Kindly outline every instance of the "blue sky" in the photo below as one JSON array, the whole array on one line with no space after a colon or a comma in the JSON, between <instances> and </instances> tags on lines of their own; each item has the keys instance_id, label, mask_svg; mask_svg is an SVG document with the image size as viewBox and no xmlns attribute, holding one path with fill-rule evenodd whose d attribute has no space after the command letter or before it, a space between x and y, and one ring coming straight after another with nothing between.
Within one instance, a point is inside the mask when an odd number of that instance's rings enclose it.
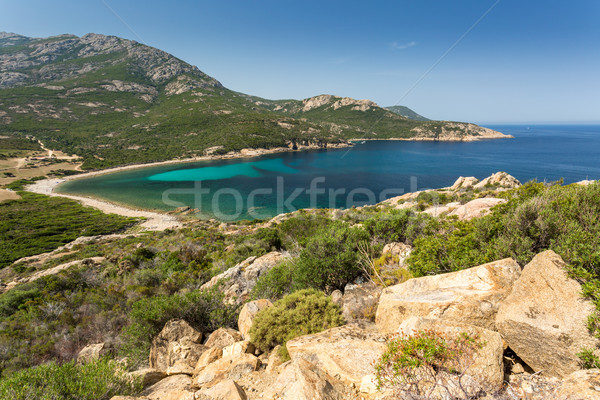
<instances>
[{"instance_id":1,"label":"blue sky","mask_svg":"<svg viewBox=\"0 0 600 400\"><path fill-rule=\"evenodd\" d=\"M91 32L121 36L163 49L198 67L231 89L267 98L303 98L324 93L370 99L384 106L398 104L406 105L429 118L468 121L483 123L516 122L600 122L600 0L553 1L481 0L312 1L261 1L228 1L34 0L0 1L0 30L41 37L65 33L80 35ZM428 74L424 75L457 40L472 29ZM477 26L472 25L492 8Z\"/></svg>"}]
</instances>

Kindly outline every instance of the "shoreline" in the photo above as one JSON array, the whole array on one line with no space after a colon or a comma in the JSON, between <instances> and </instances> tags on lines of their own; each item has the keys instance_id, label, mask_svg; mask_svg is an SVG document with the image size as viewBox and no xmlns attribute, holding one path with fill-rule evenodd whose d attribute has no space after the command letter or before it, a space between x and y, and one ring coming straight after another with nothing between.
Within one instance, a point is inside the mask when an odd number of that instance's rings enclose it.
<instances>
[{"instance_id":1,"label":"shoreline","mask_svg":"<svg viewBox=\"0 0 600 400\"><path fill-rule=\"evenodd\" d=\"M83 179L95 176L148 167L202 161L213 161L246 158L250 159L264 155L307 150L329 149L350 148L355 144L349 142L330 145L325 147L315 146L300 146L296 149L280 147L268 149L243 149L237 152L233 152L222 155L209 155L186 159L177 159L141 164L134 164L87 172L60 178L51 178L38 181L25 187L25 191L56 197L62 197L77 201L83 205L95 208L107 214L115 214L127 217L140 217L148 219L138 225L145 230L154 231L183 227L185 223L179 220L178 216L154 210L137 209L103 199L91 197L73 195L55 192L56 187L65 182L79 179Z\"/></svg>"}]
</instances>

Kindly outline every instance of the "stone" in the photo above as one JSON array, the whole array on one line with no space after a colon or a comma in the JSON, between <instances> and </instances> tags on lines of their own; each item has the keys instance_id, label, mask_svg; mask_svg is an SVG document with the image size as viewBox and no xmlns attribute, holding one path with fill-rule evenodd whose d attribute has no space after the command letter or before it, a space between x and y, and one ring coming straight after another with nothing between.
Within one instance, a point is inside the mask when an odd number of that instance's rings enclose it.
<instances>
[{"instance_id":1,"label":"stone","mask_svg":"<svg viewBox=\"0 0 600 400\"><path fill-rule=\"evenodd\" d=\"M276 372L277 368L284 363L283 362L283 361L279 354L279 351L281 347L282 346L278 345L274 348L273 348L269 356L267 361L267 365L265 371L268 375L269 374Z\"/></svg>"},{"instance_id":2,"label":"stone","mask_svg":"<svg viewBox=\"0 0 600 400\"><path fill-rule=\"evenodd\" d=\"M600 399L600 369L590 369L588 370L582 370L574 372L565 378L562 382L557 398L563 399L590 400L595 400Z\"/></svg>"},{"instance_id":3,"label":"stone","mask_svg":"<svg viewBox=\"0 0 600 400\"><path fill-rule=\"evenodd\" d=\"M384 333L395 333L403 321L413 316L427 318L451 320L495 330L495 318L500 302L509 294L513 284L519 278L521 269L515 260L509 258L502 260L455 272L444 274L411 279L401 284L384 289L380 298L376 316L376 323L379 330Z\"/></svg>"},{"instance_id":4,"label":"stone","mask_svg":"<svg viewBox=\"0 0 600 400\"><path fill-rule=\"evenodd\" d=\"M201 387L212 387L217 383L225 379L229 379L238 380L244 376L257 370L260 366L260 361L255 355L245 353L240 355L225 357L217 360L210 364L194 375L193 381L196 386Z\"/></svg>"},{"instance_id":5,"label":"stone","mask_svg":"<svg viewBox=\"0 0 600 400\"><path fill-rule=\"evenodd\" d=\"M385 245L382 252L382 255L386 256L386 255L394 257L398 257L399 259L398 263L403 265L405 260L410 254L412 250L412 246L399 242L393 242Z\"/></svg>"},{"instance_id":6,"label":"stone","mask_svg":"<svg viewBox=\"0 0 600 400\"><path fill-rule=\"evenodd\" d=\"M202 286L201 289L206 290L211 288L220 283L223 285L221 290L230 301L240 304L249 299L250 292L254 287L259 278L281 262L284 258L282 253L275 251L259 257L250 257L235 266L216 276Z\"/></svg>"},{"instance_id":7,"label":"stone","mask_svg":"<svg viewBox=\"0 0 600 400\"><path fill-rule=\"evenodd\" d=\"M197 373L201 370L208 365L221 358L223 353L222 349L218 347L212 347L203 352L198 361L195 368L194 372Z\"/></svg>"},{"instance_id":8,"label":"stone","mask_svg":"<svg viewBox=\"0 0 600 400\"><path fill-rule=\"evenodd\" d=\"M245 340L250 340L249 332L252 326L252 323L255 317L258 312L273 305L271 301L267 299L258 299L260 300L251 301L245 304L242 308L239 315L238 322L238 329L241 334Z\"/></svg>"},{"instance_id":9,"label":"stone","mask_svg":"<svg viewBox=\"0 0 600 400\"><path fill-rule=\"evenodd\" d=\"M341 307L342 307L343 303L342 301L343 295L343 294L338 288L331 293L331 298L333 303Z\"/></svg>"},{"instance_id":10,"label":"stone","mask_svg":"<svg viewBox=\"0 0 600 400\"><path fill-rule=\"evenodd\" d=\"M378 392L377 383L377 379L375 374L371 374L369 375L365 375L361 380L360 387L359 385L359 390L361 393L368 394L374 394Z\"/></svg>"},{"instance_id":11,"label":"stone","mask_svg":"<svg viewBox=\"0 0 600 400\"><path fill-rule=\"evenodd\" d=\"M162 331L153 339L149 356L150 367L167 373L171 375L182 373L192 374L200 356L207 348L201 344L202 340L202 333L194 329L185 320L170 320L165 325Z\"/></svg>"},{"instance_id":12,"label":"stone","mask_svg":"<svg viewBox=\"0 0 600 400\"><path fill-rule=\"evenodd\" d=\"M476 178L471 176L472 177L462 177L461 175L449 189L452 190L456 191L462 189L467 189L471 188L479 182L480 181Z\"/></svg>"},{"instance_id":13,"label":"stone","mask_svg":"<svg viewBox=\"0 0 600 400\"><path fill-rule=\"evenodd\" d=\"M234 381L229 379L221 382L210 388L202 389L196 392L196 400L248 400L245 391Z\"/></svg>"},{"instance_id":14,"label":"stone","mask_svg":"<svg viewBox=\"0 0 600 400\"><path fill-rule=\"evenodd\" d=\"M374 319L382 289L378 286L371 282L363 284L349 284L345 287L343 296L341 301L342 305L342 310L343 316L346 321L361 320L369 320L373 321Z\"/></svg>"},{"instance_id":15,"label":"stone","mask_svg":"<svg viewBox=\"0 0 600 400\"><path fill-rule=\"evenodd\" d=\"M305 359L330 374L337 377L346 384L359 386L364 376L373 373L373 366L386 349L385 337L377 332L373 325L365 329L356 324L351 324L327 330L317 334L298 337L287 342L287 349L292 360Z\"/></svg>"},{"instance_id":16,"label":"stone","mask_svg":"<svg viewBox=\"0 0 600 400\"><path fill-rule=\"evenodd\" d=\"M598 342L587 330L587 319L595 309L594 305L582 297L582 289L578 282L568 277L563 260L554 251L546 251L537 255L527 264L509 296L501 303L496 319L496 327L510 348L530 367L536 372L541 371L548 376L564 377L579 369L579 359L576 354L585 348L596 348Z\"/></svg>"},{"instance_id":17,"label":"stone","mask_svg":"<svg viewBox=\"0 0 600 400\"><path fill-rule=\"evenodd\" d=\"M504 382L504 365L503 358L504 348L502 339L499 333L483 328L467 324L450 321L442 321L434 319L426 319L419 317L411 317L403 322L399 328L399 333L404 336L411 336L420 331L430 331L435 332L446 338L451 339L457 338L463 333L468 333L472 338L477 338L482 345L477 351L473 358L472 362L465 371L461 371L473 377L481 378L485 383L484 387L491 391L497 391L501 389Z\"/></svg>"},{"instance_id":18,"label":"stone","mask_svg":"<svg viewBox=\"0 0 600 400\"><path fill-rule=\"evenodd\" d=\"M294 400L344 400L343 386L338 382L328 373L319 368L313 364L303 359L297 359L287 363L278 377L263 397L269 399Z\"/></svg>"},{"instance_id":19,"label":"stone","mask_svg":"<svg viewBox=\"0 0 600 400\"><path fill-rule=\"evenodd\" d=\"M165 372L150 368L147 368L127 373L133 379L140 379L142 383L142 387L146 388L147 387L152 385L164 379L167 375Z\"/></svg>"},{"instance_id":20,"label":"stone","mask_svg":"<svg viewBox=\"0 0 600 400\"><path fill-rule=\"evenodd\" d=\"M497 172L492 175L484 179L478 183L473 186L474 189L484 189L497 187L506 188L515 188L521 186L521 183L517 179L505 172Z\"/></svg>"},{"instance_id":21,"label":"stone","mask_svg":"<svg viewBox=\"0 0 600 400\"><path fill-rule=\"evenodd\" d=\"M99 343L95 344L91 344L84 347L78 354L77 359L77 363L81 364L86 363L97 360L106 355L110 354L112 351L112 347L105 343Z\"/></svg>"},{"instance_id":22,"label":"stone","mask_svg":"<svg viewBox=\"0 0 600 400\"><path fill-rule=\"evenodd\" d=\"M219 328L210 335L207 340L204 344L207 347L214 347L223 348L230 345L242 340L243 338L241 334L237 331L233 329L229 328Z\"/></svg>"},{"instance_id":23,"label":"stone","mask_svg":"<svg viewBox=\"0 0 600 400\"><path fill-rule=\"evenodd\" d=\"M505 199L493 198L479 198L470 201L463 205L457 207L448 213L449 216L458 216L459 219L464 220L468 220L486 215L490 213L492 208L499 204L505 203L507 201Z\"/></svg>"},{"instance_id":24,"label":"stone","mask_svg":"<svg viewBox=\"0 0 600 400\"><path fill-rule=\"evenodd\" d=\"M146 398L149 400L194 400L194 392L191 388L191 383L192 381L190 377L186 375L172 375L162 380L142 391L141 396Z\"/></svg>"},{"instance_id":25,"label":"stone","mask_svg":"<svg viewBox=\"0 0 600 400\"><path fill-rule=\"evenodd\" d=\"M222 349L222 355L224 357L233 356L245 353L254 354L256 349L254 345L248 341L239 341Z\"/></svg>"}]
</instances>

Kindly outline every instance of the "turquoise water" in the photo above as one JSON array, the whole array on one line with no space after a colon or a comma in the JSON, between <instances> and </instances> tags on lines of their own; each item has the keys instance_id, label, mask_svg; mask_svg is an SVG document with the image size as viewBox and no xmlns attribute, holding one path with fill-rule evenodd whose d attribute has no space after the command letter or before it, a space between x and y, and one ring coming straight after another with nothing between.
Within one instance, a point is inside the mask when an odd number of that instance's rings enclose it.
<instances>
[{"instance_id":1,"label":"turquoise water","mask_svg":"<svg viewBox=\"0 0 600 400\"><path fill-rule=\"evenodd\" d=\"M162 210L166 211L185 205L200 209L204 216L215 216L221 219L265 218L306 207L334 207L343 208L373 203L410 191L450 186L458 176L475 176L480 179L498 171L506 171L523 182L533 179L552 181L563 178L566 183L587 179L600 179L600 125L542 126L490 125L489 127L514 136L514 139L462 143L446 142L420 142L372 141L347 149L315 150L271 155L251 159L210 161L142 168L67 182L57 188L61 192L99 197L138 208Z\"/></svg>"}]
</instances>

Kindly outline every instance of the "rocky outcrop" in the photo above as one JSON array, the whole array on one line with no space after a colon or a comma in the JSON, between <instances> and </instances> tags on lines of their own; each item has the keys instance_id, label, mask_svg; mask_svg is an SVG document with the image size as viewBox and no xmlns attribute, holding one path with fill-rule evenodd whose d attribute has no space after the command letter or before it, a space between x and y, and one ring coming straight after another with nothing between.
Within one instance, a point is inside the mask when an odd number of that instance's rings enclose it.
<instances>
[{"instance_id":1,"label":"rocky outcrop","mask_svg":"<svg viewBox=\"0 0 600 400\"><path fill-rule=\"evenodd\" d=\"M365 329L357 325L346 325L341 327L333 328L317 334L302 336L287 342L287 348L292 360L304 359L330 374L339 378L346 384L359 386L363 377L373 373L373 366L386 349L385 338L372 327Z\"/></svg>"},{"instance_id":2,"label":"rocky outcrop","mask_svg":"<svg viewBox=\"0 0 600 400\"><path fill-rule=\"evenodd\" d=\"M480 181L477 178L473 177L466 177L460 176L454 183L451 187L447 188L450 190L457 191L463 189L470 189Z\"/></svg>"},{"instance_id":3,"label":"rocky outcrop","mask_svg":"<svg viewBox=\"0 0 600 400\"><path fill-rule=\"evenodd\" d=\"M250 340L249 333L253 322L258 312L273 305L270 300L266 299L261 299L249 302L244 305L241 310L238 319L238 329L245 340Z\"/></svg>"},{"instance_id":4,"label":"rocky outcrop","mask_svg":"<svg viewBox=\"0 0 600 400\"><path fill-rule=\"evenodd\" d=\"M344 387L338 382L331 375L305 359L296 359L286 364L283 370L264 397L268 399L295 400L344 400Z\"/></svg>"},{"instance_id":5,"label":"rocky outcrop","mask_svg":"<svg viewBox=\"0 0 600 400\"><path fill-rule=\"evenodd\" d=\"M284 256L279 252L275 251L260 257L250 257L239 264L214 277L200 288L204 290L209 289L218 284L223 284L221 289L229 300L241 303L248 299L250 292L254 287L259 277L269 271L283 260Z\"/></svg>"},{"instance_id":6,"label":"rocky outcrop","mask_svg":"<svg viewBox=\"0 0 600 400\"><path fill-rule=\"evenodd\" d=\"M382 289L374 283L370 282L369 283L359 284L349 284L344 288L344 292L340 302L344 319L348 322L356 320L372 320L374 319Z\"/></svg>"},{"instance_id":7,"label":"rocky outcrop","mask_svg":"<svg viewBox=\"0 0 600 400\"><path fill-rule=\"evenodd\" d=\"M587 318L596 309L590 301L583 299L580 283L568 277L563 260L554 251L546 251L535 256L531 262L525 266L520 278L515 283L511 293L501 304L496 317L496 327L510 348L535 371L542 371L546 375L563 377L579 369L579 358L575 355L584 348L595 348L599 342L591 336L587 328Z\"/></svg>"},{"instance_id":8,"label":"rocky outcrop","mask_svg":"<svg viewBox=\"0 0 600 400\"><path fill-rule=\"evenodd\" d=\"M210 388L202 389L195 393L196 400L248 400L245 391L234 381L229 379L221 382Z\"/></svg>"},{"instance_id":9,"label":"rocky outcrop","mask_svg":"<svg viewBox=\"0 0 600 400\"><path fill-rule=\"evenodd\" d=\"M472 268L445 274L411 279L401 284L384 289L379 302L376 317L377 326L383 333L395 333L403 321L414 316L428 318L435 318L460 322L482 327L494 331L496 314L500 303L510 293L513 284L520 275L520 266L512 259L505 259Z\"/></svg>"},{"instance_id":10,"label":"rocky outcrop","mask_svg":"<svg viewBox=\"0 0 600 400\"><path fill-rule=\"evenodd\" d=\"M194 400L194 392L191 386L192 380L188 375L174 375L168 377L145 389L141 394L141 399L148 400Z\"/></svg>"},{"instance_id":11,"label":"rocky outcrop","mask_svg":"<svg viewBox=\"0 0 600 400\"><path fill-rule=\"evenodd\" d=\"M492 175L484 179L480 182L474 185L473 188L476 189L501 188L515 188L521 186L521 183L517 179L510 175L505 172L497 172Z\"/></svg>"},{"instance_id":12,"label":"rocky outcrop","mask_svg":"<svg viewBox=\"0 0 600 400\"><path fill-rule=\"evenodd\" d=\"M223 348L233 344L242 340L243 338L239 331L229 328L220 328L210 334L204 345L208 347L214 348L213 347L222 349Z\"/></svg>"},{"instance_id":13,"label":"rocky outcrop","mask_svg":"<svg viewBox=\"0 0 600 400\"><path fill-rule=\"evenodd\" d=\"M95 344L91 344L84 347L78 354L77 358L77 362L81 364L86 363L97 360L104 356L110 354L113 350L111 346L105 343L99 343Z\"/></svg>"},{"instance_id":14,"label":"rocky outcrop","mask_svg":"<svg viewBox=\"0 0 600 400\"><path fill-rule=\"evenodd\" d=\"M135 380L140 379L143 388L153 385L158 382L167 377L165 372L150 368L146 368L142 369L127 373L131 379Z\"/></svg>"},{"instance_id":15,"label":"rocky outcrop","mask_svg":"<svg viewBox=\"0 0 600 400\"><path fill-rule=\"evenodd\" d=\"M453 210L448 213L449 216L458 216L459 219L464 220L468 220L486 215L490 213L492 208L507 201L505 199L493 198L479 198L470 201L463 205L458 206Z\"/></svg>"},{"instance_id":16,"label":"rocky outcrop","mask_svg":"<svg viewBox=\"0 0 600 400\"><path fill-rule=\"evenodd\" d=\"M255 355L244 353L239 355L224 357L208 365L193 376L193 383L198 387L211 387L226 379L238 380L244 376L251 373L259 368L261 364L260 360Z\"/></svg>"},{"instance_id":17,"label":"rocky outcrop","mask_svg":"<svg viewBox=\"0 0 600 400\"><path fill-rule=\"evenodd\" d=\"M589 370L583 370L574 372L564 379L558 392L557 398L563 399L584 400L595 400L600 399L600 369L591 369Z\"/></svg>"},{"instance_id":18,"label":"rocky outcrop","mask_svg":"<svg viewBox=\"0 0 600 400\"><path fill-rule=\"evenodd\" d=\"M458 372L463 372L478 380L491 392L499 391L502 387L504 380L504 373L503 356L504 348L502 339L499 333L471 325L449 321L442 321L434 319L426 319L418 317L412 317L402 323L398 331L404 336L411 336L420 331L432 331L437 333L446 338L456 338L465 333L480 343L481 347L476 352L470 362L464 365L465 370Z\"/></svg>"},{"instance_id":19,"label":"rocky outcrop","mask_svg":"<svg viewBox=\"0 0 600 400\"><path fill-rule=\"evenodd\" d=\"M150 367L165 372L169 375L179 374L183 373L191 375L192 374L200 356L208 348L201 344L203 334L193 328L184 320L172 320L166 323L162 331L153 339L151 347L149 359Z\"/></svg>"}]
</instances>

